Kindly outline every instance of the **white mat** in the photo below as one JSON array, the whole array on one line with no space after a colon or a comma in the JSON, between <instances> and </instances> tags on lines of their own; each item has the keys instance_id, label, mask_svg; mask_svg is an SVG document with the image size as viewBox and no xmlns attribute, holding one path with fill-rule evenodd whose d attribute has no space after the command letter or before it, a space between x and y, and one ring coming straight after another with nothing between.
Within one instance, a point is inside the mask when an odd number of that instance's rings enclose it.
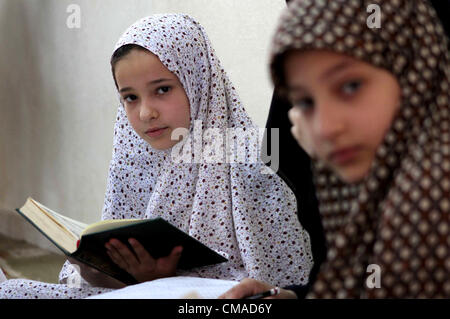
<instances>
[{"instance_id":1,"label":"white mat","mask_svg":"<svg viewBox=\"0 0 450 319\"><path fill-rule=\"evenodd\" d=\"M215 299L238 283L237 281L222 280L216 279L193 277L178 276L159 279L130 286L110 292L90 297L87 299Z\"/></svg>"}]
</instances>

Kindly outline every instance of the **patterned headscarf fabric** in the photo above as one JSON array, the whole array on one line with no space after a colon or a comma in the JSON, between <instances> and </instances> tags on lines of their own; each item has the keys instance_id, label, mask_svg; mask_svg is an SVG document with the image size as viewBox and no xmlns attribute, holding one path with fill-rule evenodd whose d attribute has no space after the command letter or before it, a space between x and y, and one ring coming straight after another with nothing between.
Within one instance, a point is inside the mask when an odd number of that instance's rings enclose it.
<instances>
[{"instance_id":1,"label":"patterned headscarf fabric","mask_svg":"<svg viewBox=\"0 0 450 319\"><path fill-rule=\"evenodd\" d=\"M312 298L429 298L450 297L450 165L449 98L450 63L446 38L435 11L427 1L387 0L331 0L294 0L282 14L273 42L271 57L271 73L275 85L283 86L282 64L285 53L292 49L303 50L323 49L348 55L389 71L398 79L402 92L402 104L376 154L369 172L359 183L345 184L319 160L314 159L313 168L320 213L328 247L327 259L321 267L318 277L307 297ZM377 5L381 13L380 28L371 28L374 11L373 5Z\"/></svg>"},{"instance_id":2,"label":"patterned headscarf fabric","mask_svg":"<svg viewBox=\"0 0 450 319\"><path fill-rule=\"evenodd\" d=\"M102 219L142 218L162 217L177 227L227 258L228 262L216 265L203 267L179 274L216 278L240 280L247 276L280 285L306 282L312 262L308 235L298 221L294 194L277 175L262 173L267 169L261 161L241 163L211 162L199 159L196 145L190 148L197 160L190 162L177 162L172 159L171 149L163 151L154 149L134 132L128 121L122 103L119 107L114 133L114 149L110 169ZM202 26L185 14L159 14L141 19L128 28L118 41L114 50L126 44L136 44L155 54L166 67L178 77L186 92L190 103L191 123L189 141L199 143L204 154L219 144L219 140L206 137L206 129L215 128L224 134L227 128L240 128L242 132L246 130L257 129L245 111L236 92L221 65ZM203 130L204 136L196 134L196 126ZM190 144L186 141L180 153ZM250 158L251 152L245 152L246 159Z\"/></svg>"}]
</instances>

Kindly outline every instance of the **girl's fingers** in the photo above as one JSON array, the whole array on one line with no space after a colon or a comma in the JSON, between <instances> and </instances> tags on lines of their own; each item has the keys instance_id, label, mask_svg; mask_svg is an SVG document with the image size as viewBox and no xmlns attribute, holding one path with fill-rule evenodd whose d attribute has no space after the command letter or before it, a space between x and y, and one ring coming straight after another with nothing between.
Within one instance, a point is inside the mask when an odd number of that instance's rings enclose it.
<instances>
[{"instance_id":1,"label":"girl's fingers","mask_svg":"<svg viewBox=\"0 0 450 319\"><path fill-rule=\"evenodd\" d=\"M128 241L131 246L131 249L119 241L114 239L105 244L108 254L113 261L120 267L132 275L141 282L161 277L172 276L175 274L179 259L180 259L183 246L174 247L168 256L155 259L150 255L143 245L139 243L136 239L130 238Z\"/></svg>"},{"instance_id":2,"label":"girl's fingers","mask_svg":"<svg viewBox=\"0 0 450 319\"><path fill-rule=\"evenodd\" d=\"M120 268L125 269L129 266L125 264L124 263L121 257L115 252L111 249L107 249L107 253L108 255L114 263L118 265Z\"/></svg>"},{"instance_id":3,"label":"girl's fingers","mask_svg":"<svg viewBox=\"0 0 450 319\"><path fill-rule=\"evenodd\" d=\"M177 246L172 249L172 250L169 256L163 257L158 260L158 268L163 269L165 274L172 276L175 274L177 267L179 261L181 257L183 248L182 246Z\"/></svg>"},{"instance_id":4,"label":"girl's fingers","mask_svg":"<svg viewBox=\"0 0 450 319\"><path fill-rule=\"evenodd\" d=\"M136 257L132 251L125 245L120 242L120 241L113 239L109 241L110 252L112 252L118 264L127 267L123 269L128 270L132 268L138 267L139 263Z\"/></svg>"},{"instance_id":5,"label":"girl's fingers","mask_svg":"<svg viewBox=\"0 0 450 319\"><path fill-rule=\"evenodd\" d=\"M173 248L171 254L166 258L168 258L167 260L169 264L170 265L171 265L174 270L175 270L182 253L183 247L181 246L177 246Z\"/></svg>"},{"instance_id":6,"label":"girl's fingers","mask_svg":"<svg viewBox=\"0 0 450 319\"><path fill-rule=\"evenodd\" d=\"M119 253L126 262L132 267L136 267L140 264L136 256L132 250L130 250L128 246L117 240L113 240L112 243L116 248Z\"/></svg>"},{"instance_id":7,"label":"girl's fingers","mask_svg":"<svg viewBox=\"0 0 450 319\"><path fill-rule=\"evenodd\" d=\"M142 264L153 265L155 264L155 260L141 244L136 239L130 238L128 242L129 242L133 249L135 254L137 257L139 263Z\"/></svg>"},{"instance_id":8,"label":"girl's fingers","mask_svg":"<svg viewBox=\"0 0 450 319\"><path fill-rule=\"evenodd\" d=\"M118 265L121 268L125 270L126 270L130 267L129 266L119 253L115 247L109 244L106 244L107 252L108 255L114 263Z\"/></svg>"},{"instance_id":9,"label":"girl's fingers","mask_svg":"<svg viewBox=\"0 0 450 319\"><path fill-rule=\"evenodd\" d=\"M254 279L246 278L241 281L241 282L230 289L226 292L219 296L219 299L239 299L269 290L274 287L266 283L259 281Z\"/></svg>"}]
</instances>

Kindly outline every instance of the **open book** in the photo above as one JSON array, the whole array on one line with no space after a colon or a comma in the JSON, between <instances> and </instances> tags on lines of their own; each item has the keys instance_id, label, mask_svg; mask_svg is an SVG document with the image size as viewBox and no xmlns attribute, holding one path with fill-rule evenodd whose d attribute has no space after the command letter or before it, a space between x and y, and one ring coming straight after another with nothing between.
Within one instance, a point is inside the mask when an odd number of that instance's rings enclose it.
<instances>
[{"instance_id":1,"label":"open book","mask_svg":"<svg viewBox=\"0 0 450 319\"><path fill-rule=\"evenodd\" d=\"M17 212L21 215L42 233L66 255L95 268L110 276L115 278L126 284L133 284L138 283L133 277L115 264L106 253L105 243L112 238L120 240L131 248L128 243L128 238L134 238L139 241L154 258L167 256L175 246L183 245L183 251L178 265L178 269L186 269L220 263L228 260L200 242L161 218L140 220L136 219L110 220L105 220L89 225L77 221L64 216L53 211L29 197L26 202Z\"/></svg>"},{"instance_id":2,"label":"open book","mask_svg":"<svg viewBox=\"0 0 450 319\"><path fill-rule=\"evenodd\" d=\"M180 276L175 277L171 277L154 280L130 286L87 298L88 299L215 299L239 283L239 281L235 281L207 278Z\"/></svg>"}]
</instances>

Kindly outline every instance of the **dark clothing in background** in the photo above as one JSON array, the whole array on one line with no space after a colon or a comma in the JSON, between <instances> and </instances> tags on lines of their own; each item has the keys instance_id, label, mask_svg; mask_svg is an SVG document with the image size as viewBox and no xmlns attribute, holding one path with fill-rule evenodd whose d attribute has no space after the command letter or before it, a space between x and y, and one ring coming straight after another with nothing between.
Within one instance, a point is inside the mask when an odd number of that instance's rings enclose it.
<instances>
[{"instance_id":1,"label":"dark clothing in background","mask_svg":"<svg viewBox=\"0 0 450 319\"><path fill-rule=\"evenodd\" d=\"M291 125L287 116L288 111L291 105L274 92L266 126L267 130L265 137L268 149L267 154L271 155L270 140L270 128L279 128L279 167L277 173L293 191L297 199L297 205L299 221L308 233L310 237L314 265L311 271L309 279L309 283L313 283L321 264L324 260L326 256L325 238L320 218L316 196L312 178L312 172L310 168L310 158L292 136L289 129ZM308 291L310 284L303 286L294 286L284 287L293 290L297 294L298 298L303 299Z\"/></svg>"},{"instance_id":2,"label":"dark clothing in background","mask_svg":"<svg viewBox=\"0 0 450 319\"><path fill-rule=\"evenodd\" d=\"M447 35L450 37L450 0L433 0L429 1L431 2L437 12L438 15L443 25ZM450 49L450 40L448 43L449 47L449 51Z\"/></svg>"}]
</instances>

